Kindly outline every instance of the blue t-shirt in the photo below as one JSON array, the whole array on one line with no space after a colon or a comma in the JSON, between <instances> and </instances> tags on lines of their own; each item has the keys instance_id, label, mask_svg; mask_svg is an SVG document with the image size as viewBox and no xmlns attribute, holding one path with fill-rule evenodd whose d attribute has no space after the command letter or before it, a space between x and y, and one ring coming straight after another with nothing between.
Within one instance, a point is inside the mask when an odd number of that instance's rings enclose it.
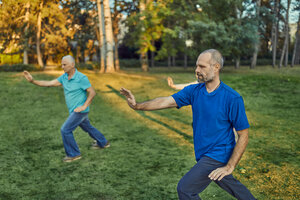
<instances>
[{"instance_id":1,"label":"blue t-shirt","mask_svg":"<svg viewBox=\"0 0 300 200\"><path fill-rule=\"evenodd\" d=\"M86 89L87 89L92 86L91 85L86 75L83 74L76 69L75 73L72 78L68 81L68 75L69 74L65 73L56 79L62 84L62 85L64 89L65 100L70 114L73 112L75 108L82 106L85 102L87 98L87 94ZM89 107L86 107L88 108L81 112L82 113L90 112L89 111Z\"/></svg>"},{"instance_id":2,"label":"blue t-shirt","mask_svg":"<svg viewBox=\"0 0 300 200\"><path fill-rule=\"evenodd\" d=\"M207 156L223 163L227 163L231 156L236 143L233 128L234 128L238 131L249 128L249 125L245 111L243 99L237 92L222 82L221 81L219 88L212 92L208 93L205 86L205 83L194 84L186 87L182 90L172 95L178 106L178 108L188 105L192 105L193 117L193 132L195 156L198 162L202 156Z\"/></svg>"}]
</instances>

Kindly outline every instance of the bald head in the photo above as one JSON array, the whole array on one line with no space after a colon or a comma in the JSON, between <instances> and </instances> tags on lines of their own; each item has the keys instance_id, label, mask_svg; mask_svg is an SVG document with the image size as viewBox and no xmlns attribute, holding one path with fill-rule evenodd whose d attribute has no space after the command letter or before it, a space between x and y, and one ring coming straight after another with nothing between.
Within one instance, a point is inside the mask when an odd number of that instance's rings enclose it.
<instances>
[{"instance_id":1,"label":"bald head","mask_svg":"<svg viewBox=\"0 0 300 200\"><path fill-rule=\"evenodd\" d=\"M211 56L210 60L210 64L217 64L217 62L220 66L220 70L223 66L224 62L222 55L218 50L214 49L209 49L204 51L199 55L199 56L203 54L209 53Z\"/></svg>"}]
</instances>

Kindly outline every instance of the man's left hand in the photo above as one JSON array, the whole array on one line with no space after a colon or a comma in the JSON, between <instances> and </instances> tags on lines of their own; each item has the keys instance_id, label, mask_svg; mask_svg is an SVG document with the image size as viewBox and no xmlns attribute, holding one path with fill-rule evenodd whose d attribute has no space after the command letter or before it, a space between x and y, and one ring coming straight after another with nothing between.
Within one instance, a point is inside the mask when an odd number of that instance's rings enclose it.
<instances>
[{"instance_id":1,"label":"man's left hand","mask_svg":"<svg viewBox=\"0 0 300 200\"><path fill-rule=\"evenodd\" d=\"M76 107L78 108L74 109L74 112L80 112L85 110L87 108L84 106L79 106L81 107Z\"/></svg>"},{"instance_id":2,"label":"man's left hand","mask_svg":"<svg viewBox=\"0 0 300 200\"><path fill-rule=\"evenodd\" d=\"M218 180L218 181L222 180L223 177L229 175L233 172L233 169L228 166L223 166L225 167L218 168L211 172L208 177L212 180Z\"/></svg>"}]
</instances>

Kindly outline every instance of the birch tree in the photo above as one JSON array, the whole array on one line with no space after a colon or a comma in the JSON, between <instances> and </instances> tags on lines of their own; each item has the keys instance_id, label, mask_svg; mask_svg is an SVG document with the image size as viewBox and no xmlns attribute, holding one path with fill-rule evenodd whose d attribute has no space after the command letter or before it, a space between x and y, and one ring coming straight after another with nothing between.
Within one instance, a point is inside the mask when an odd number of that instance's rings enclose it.
<instances>
[{"instance_id":1,"label":"birch tree","mask_svg":"<svg viewBox=\"0 0 300 200\"><path fill-rule=\"evenodd\" d=\"M39 4L39 7L37 19L37 24L36 41L36 48L38 64L40 67L44 67L44 65L43 61L40 47L41 31L42 16L43 2L42 0Z\"/></svg>"},{"instance_id":2,"label":"birch tree","mask_svg":"<svg viewBox=\"0 0 300 200\"><path fill-rule=\"evenodd\" d=\"M291 67L294 67L295 64L299 64L300 56L300 13L299 15L297 25L297 30L295 36L295 42L294 46L292 59L291 63ZM296 10L300 11L300 2L297 4L299 4L297 9Z\"/></svg>"},{"instance_id":3,"label":"birch tree","mask_svg":"<svg viewBox=\"0 0 300 200\"><path fill-rule=\"evenodd\" d=\"M115 72L114 63L114 55L113 51L114 47L113 36L112 24L110 7L109 4L109 0L103 0L104 14L105 22L105 26L106 44L106 72L111 73L111 72Z\"/></svg>"},{"instance_id":4,"label":"birch tree","mask_svg":"<svg viewBox=\"0 0 300 200\"><path fill-rule=\"evenodd\" d=\"M285 37L284 44L282 49L280 61L278 67L279 68L283 67L282 66L283 60L285 55L285 66L287 66L288 58L288 51L289 35L289 11L291 0L287 0L286 16L285 21Z\"/></svg>"},{"instance_id":5,"label":"birch tree","mask_svg":"<svg viewBox=\"0 0 300 200\"><path fill-rule=\"evenodd\" d=\"M26 25L24 33L25 40L24 45L23 60L23 64L27 64L29 63L28 60L28 54L29 44L29 40L28 42L29 38L28 34L29 32L29 20L30 10L29 12L30 6L30 1L28 0L28 2L27 2L25 7L26 11L25 18L25 23Z\"/></svg>"},{"instance_id":6,"label":"birch tree","mask_svg":"<svg viewBox=\"0 0 300 200\"><path fill-rule=\"evenodd\" d=\"M260 40L259 25L260 8L261 4L261 0L257 0L256 3L256 14L257 20L256 18L257 22L257 30L256 35L257 33L257 39L255 43L254 44L254 51L250 67L252 69L256 67L258 51L259 51L260 44Z\"/></svg>"},{"instance_id":7,"label":"birch tree","mask_svg":"<svg viewBox=\"0 0 300 200\"><path fill-rule=\"evenodd\" d=\"M105 54L106 56L105 47L105 40L103 28L104 27L103 20L104 19L103 12L103 1L99 0L97 0L98 16L99 38L99 42L100 54L100 72L103 73L105 72Z\"/></svg>"},{"instance_id":8,"label":"birch tree","mask_svg":"<svg viewBox=\"0 0 300 200\"><path fill-rule=\"evenodd\" d=\"M271 36L272 52L272 67L275 68L276 64L277 45L278 39L278 31L279 13L279 6L280 0L275 0L274 2L273 9L273 13L272 30Z\"/></svg>"}]
</instances>

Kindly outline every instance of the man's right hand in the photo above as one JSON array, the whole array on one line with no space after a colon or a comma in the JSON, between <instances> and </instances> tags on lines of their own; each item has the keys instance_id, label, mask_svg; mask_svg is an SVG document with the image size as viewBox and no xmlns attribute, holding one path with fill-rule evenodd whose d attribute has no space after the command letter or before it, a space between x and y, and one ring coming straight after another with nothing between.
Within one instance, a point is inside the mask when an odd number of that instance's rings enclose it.
<instances>
[{"instance_id":1,"label":"man's right hand","mask_svg":"<svg viewBox=\"0 0 300 200\"><path fill-rule=\"evenodd\" d=\"M33 82L33 78L31 74L27 71L26 70L23 72L25 79L26 77L27 81L32 83Z\"/></svg>"},{"instance_id":2,"label":"man's right hand","mask_svg":"<svg viewBox=\"0 0 300 200\"><path fill-rule=\"evenodd\" d=\"M126 97L128 105L133 109L136 110L137 108L137 104L134 96L131 92L131 91L124 88L121 88L120 90L120 94L124 95Z\"/></svg>"},{"instance_id":3,"label":"man's right hand","mask_svg":"<svg viewBox=\"0 0 300 200\"><path fill-rule=\"evenodd\" d=\"M167 78L168 82L168 85L172 88L174 88L174 83L172 78L170 77Z\"/></svg>"}]
</instances>

